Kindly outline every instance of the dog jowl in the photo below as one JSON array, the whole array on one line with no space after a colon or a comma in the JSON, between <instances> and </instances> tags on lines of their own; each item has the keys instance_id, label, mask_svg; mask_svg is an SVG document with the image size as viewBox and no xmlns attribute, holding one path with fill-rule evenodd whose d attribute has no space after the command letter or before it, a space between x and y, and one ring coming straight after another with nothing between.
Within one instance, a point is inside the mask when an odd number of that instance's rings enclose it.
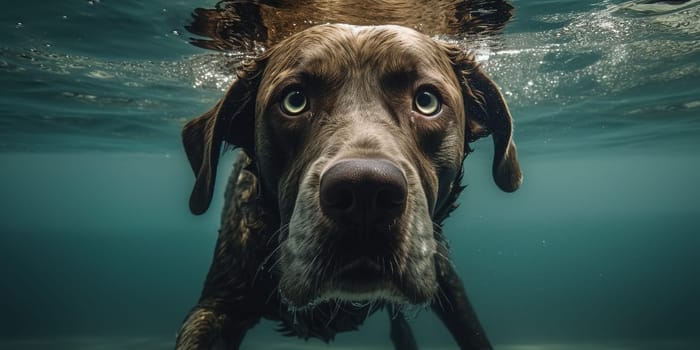
<instances>
[{"instance_id":1,"label":"dog jowl","mask_svg":"<svg viewBox=\"0 0 700 350\"><path fill-rule=\"evenodd\" d=\"M502 191L516 191L522 178L517 160L510 113L498 89L467 53L409 29L396 26L361 27L345 25L320 25L304 30L277 44L239 71L237 80L213 109L188 124L183 133L187 154L197 177L190 201L193 213L205 212L211 200L219 155L223 142L241 148L250 163L245 171L255 179L255 204L265 215L233 224L225 216L217 250L200 304L194 311L206 308L232 319L243 317L250 320L229 328L238 335L226 338L235 348L246 330L262 317L285 320L283 309L305 310L340 301L373 302L395 306L410 304L431 305L464 349L476 343L474 330L480 330L459 280L448 260L448 252L439 227L452 209L461 190L462 162L470 150L469 143L490 134L494 143L493 178ZM221 274L229 275L223 280L237 280L236 292L214 293ZM268 260L275 261L274 268L264 270L272 283L254 283L260 271L252 271ZM275 309L260 305L259 314L254 311L255 298L249 295L262 295L282 306ZM219 248L224 240L238 248L237 257ZM181 330L180 339L193 327L208 327L190 322L191 316ZM263 221L257 230L239 229L254 220ZM214 272L218 260L227 261L226 273ZM451 308L440 308L438 298L447 298ZM240 254L240 250L255 249L256 254ZM313 328L324 327L322 318ZM215 295L219 303L206 301ZM222 332L223 326L210 332Z\"/></svg>"}]
</instances>

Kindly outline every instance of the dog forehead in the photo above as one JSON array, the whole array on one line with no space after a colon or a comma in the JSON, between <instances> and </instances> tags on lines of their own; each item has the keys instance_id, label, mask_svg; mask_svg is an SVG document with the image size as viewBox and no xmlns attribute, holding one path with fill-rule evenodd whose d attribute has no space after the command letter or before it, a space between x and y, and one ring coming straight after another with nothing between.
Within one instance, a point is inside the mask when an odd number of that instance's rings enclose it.
<instances>
[{"instance_id":1,"label":"dog forehead","mask_svg":"<svg viewBox=\"0 0 700 350\"><path fill-rule=\"evenodd\" d=\"M332 24L312 27L294 35L280 43L270 50L267 70L269 75L276 76L296 73L300 71L310 75L337 79L350 71L369 71L380 74L409 71L432 70L449 71L451 67L449 59L440 45L431 38L410 28L394 25L372 26L361 26L342 24Z\"/></svg>"}]
</instances>

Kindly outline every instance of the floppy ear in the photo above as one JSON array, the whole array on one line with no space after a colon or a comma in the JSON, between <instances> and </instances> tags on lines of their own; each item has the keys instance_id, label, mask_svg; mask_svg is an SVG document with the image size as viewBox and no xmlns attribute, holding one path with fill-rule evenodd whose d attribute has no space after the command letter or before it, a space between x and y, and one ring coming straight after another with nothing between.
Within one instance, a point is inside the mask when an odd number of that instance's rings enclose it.
<instances>
[{"instance_id":1,"label":"floppy ear","mask_svg":"<svg viewBox=\"0 0 700 350\"><path fill-rule=\"evenodd\" d=\"M511 115L504 99L497 86L481 69L471 55L464 54L460 52L452 56L455 69L462 88L465 107L466 121L465 138L466 142L473 142L482 137L491 135L494 145L494 154L492 170L493 179L500 189L506 192L512 192L518 189L522 181L522 174L518 163L516 147L512 137L513 128Z\"/></svg>"},{"instance_id":2,"label":"floppy ear","mask_svg":"<svg viewBox=\"0 0 700 350\"><path fill-rule=\"evenodd\" d=\"M204 213L209 207L213 193L217 166L221 151L223 142L242 148L250 155L254 145L254 120L255 98L259 73L258 64L253 63L247 66L238 73L238 78L228 90L223 98L212 108L199 117L187 123L182 132L182 139L188 160L196 176L196 180L189 202L191 212L197 215Z\"/></svg>"}]
</instances>

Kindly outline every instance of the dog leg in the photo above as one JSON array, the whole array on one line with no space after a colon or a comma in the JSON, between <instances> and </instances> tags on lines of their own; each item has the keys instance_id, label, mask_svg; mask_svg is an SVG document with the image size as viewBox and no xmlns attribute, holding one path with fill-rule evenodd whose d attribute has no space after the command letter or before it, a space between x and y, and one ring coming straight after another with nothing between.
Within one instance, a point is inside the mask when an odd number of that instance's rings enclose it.
<instances>
[{"instance_id":1,"label":"dog leg","mask_svg":"<svg viewBox=\"0 0 700 350\"><path fill-rule=\"evenodd\" d=\"M229 236L221 232L217 244L215 257L206 280L204 289L197 305L191 310L178 333L175 350L237 350L247 330L256 324L261 316L257 308L258 302L247 297L250 293L250 288L244 279L230 277L242 275L236 273L239 266L232 261L224 258L233 256L229 250L232 246Z\"/></svg>"},{"instance_id":2,"label":"dog leg","mask_svg":"<svg viewBox=\"0 0 700 350\"><path fill-rule=\"evenodd\" d=\"M215 257L206 280L204 289L198 303L188 315L178 333L175 350L237 350L246 332L258 322L261 316L258 301L250 298L251 290L246 280L239 276L246 276L236 273L239 266L225 257L233 256L229 250L232 246L229 236L222 232L217 243ZM240 278L231 278L235 276Z\"/></svg>"},{"instance_id":3,"label":"dog leg","mask_svg":"<svg viewBox=\"0 0 700 350\"><path fill-rule=\"evenodd\" d=\"M222 226L219 232L212 262L197 306L190 312L178 333L176 350L233 350L238 349L246 332L260 320L264 303L263 294L256 291L255 284L263 290L269 290L262 286L263 280L254 281L255 272L262 260L258 253L263 250L263 256L268 254L264 249L260 249L257 241L253 239L260 235L267 220L263 213L257 195L257 178L250 172L244 169L250 164L250 159L241 151L236 157L225 194L225 203L222 218Z\"/></svg>"},{"instance_id":4,"label":"dog leg","mask_svg":"<svg viewBox=\"0 0 700 350\"><path fill-rule=\"evenodd\" d=\"M231 317L224 313L215 306L206 306L200 303L189 314L178 333L176 345L176 350L232 350L239 349L240 344L246 332L252 325L237 324L231 321Z\"/></svg>"},{"instance_id":5,"label":"dog leg","mask_svg":"<svg viewBox=\"0 0 700 350\"><path fill-rule=\"evenodd\" d=\"M257 323L261 317L261 302L255 296L244 274L237 272L240 266L225 257L240 256L232 254L230 237L223 230L217 243L216 254L208 275L202 295L197 305L188 315L178 333L175 350L238 350L245 333Z\"/></svg>"},{"instance_id":6,"label":"dog leg","mask_svg":"<svg viewBox=\"0 0 700 350\"><path fill-rule=\"evenodd\" d=\"M401 311L397 311L393 305L389 305L388 310L390 321L390 336L396 350L416 350L418 349L413 335L410 326L406 320L404 315Z\"/></svg>"},{"instance_id":7,"label":"dog leg","mask_svg":"<svg viewBox=\"0 0 700 350\"><path fill-rule=\"evenodd\" d=\"M435 301L431 304L432 309L443 322L453 336L461 350L480 350L493 349L479 321L473 308L468 299L462 282L451 263L445 259L437 259L438 281L441 292Z\"/></svg>"}]
</instances>

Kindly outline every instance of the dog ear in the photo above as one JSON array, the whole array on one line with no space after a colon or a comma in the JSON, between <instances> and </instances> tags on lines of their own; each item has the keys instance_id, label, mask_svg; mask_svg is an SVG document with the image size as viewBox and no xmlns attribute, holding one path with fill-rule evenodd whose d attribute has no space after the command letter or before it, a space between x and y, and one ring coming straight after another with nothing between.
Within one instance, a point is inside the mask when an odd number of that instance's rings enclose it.
<instances>
[{"instance_id":1,"label":"dog ear","mask_svg":"<svg viewBox=\"0 0 700 350\"><path fill-rule=\"evenodd\" d=\"M242 148L250 155L254 146L254 122L255 100L260 64L254 62L244 67L238 74L238 78L227 91L222 99L212 108L197 118L187 123L182 132L182 139L188 160L196 176L196 181L190 197L189 205L191 212L197 215L204 213L208 208L212 198L216 174L216 170L222 147L223 142Z\"/></svg>"},{"instance_id":2,"label":"dog ear","mask_svg":"<svg viewBox=\"0 0 700 350\"><path fill-rule=\"evenodd\" d=\"M468 55L459 50L459 52L451 51L454 68L462 88L465 107L466 119L465 138L466 142L473 142L480 138L491 135L494 145L494 154L492 170L493 179L500 189L506 192L512 192L518 189L522 181L522 175L518 161L516 147L512 137L513 123L508 107L496 84L483 72L474 59L472 55Z\"/></svg>"}]
</instances>

